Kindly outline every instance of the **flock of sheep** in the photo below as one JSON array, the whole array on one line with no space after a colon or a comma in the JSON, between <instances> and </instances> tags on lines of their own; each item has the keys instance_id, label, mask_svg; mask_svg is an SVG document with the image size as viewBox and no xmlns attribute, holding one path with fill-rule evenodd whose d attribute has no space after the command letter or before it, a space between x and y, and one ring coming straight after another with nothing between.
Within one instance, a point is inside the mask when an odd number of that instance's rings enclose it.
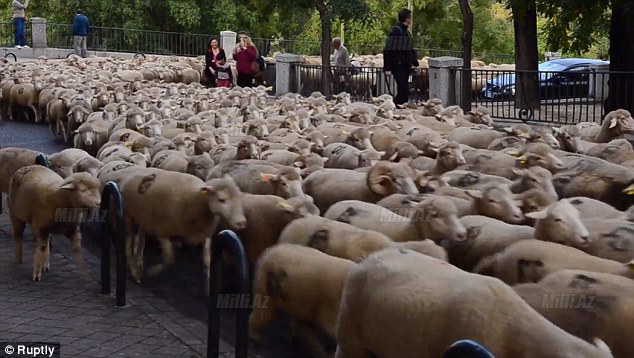
<instances>
[{"instance_id":1,"label":"flock of sheep","mask_svg":"<svg viewBox=\"0 0 634 358\"><path fill-rule=\"evenodd\" d=\"M208 275L211 237L220 229L232 229L240 236L253 269L253 294L269 297L267 306L253 309L249 324L250 337L266 345L266 327L282 312L294 318L294 329L316 358L330 355L320 340L324 336L337 341L336 357L439 357L454 340L475 339L500 357L634 357L634 342L629 338L634 316L634 215L634 149L622 136L634 129L634 120L628 110L609 112L602 125L587 123L549 128L495 123L484 107L467 111L432 98L421 106L396 107L388 94L368 103L352 102L345 92L329 100L317 92L305 97L290 93L275 100L263 88L206 89L199 84L202 63L183 58L121 59L72 57L66 60L4 65L0 106L3 119L46 121L53 135L75 146L48 156L51 169L33 165L38 152L20 148L0 148L0 192L7 194L18 263L22 261L23 229L29 224L36 241L33 280L49 269L49 235L61 233L70 238L77 253L82 253L79 224L55 220L56 208L98 208L101 190L109 180L117 183L123 195L130 275L137 281L166 269L174 262L175 243L199 246ZM162 264L145 268L143 255L146 239L159 241L163 256Z\"/></svg>"}]
</instances>

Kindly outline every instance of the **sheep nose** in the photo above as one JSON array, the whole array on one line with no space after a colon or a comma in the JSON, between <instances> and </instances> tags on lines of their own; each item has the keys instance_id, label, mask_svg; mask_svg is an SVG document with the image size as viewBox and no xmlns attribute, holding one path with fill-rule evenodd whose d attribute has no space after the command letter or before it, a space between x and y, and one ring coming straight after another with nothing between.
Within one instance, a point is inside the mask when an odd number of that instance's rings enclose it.
<instances>
[{"instance_id":1,"label":"sheep nose","mask_svg":"<svg viewBox=\"0 0 634 358\"><path fill-rule=\"evenodd\" d=\"M466 233L458 233L460 234L456 234L455 242L456 241L462 241L466 240L467 236L466 237Z\"/></svg>"}]
</instances>

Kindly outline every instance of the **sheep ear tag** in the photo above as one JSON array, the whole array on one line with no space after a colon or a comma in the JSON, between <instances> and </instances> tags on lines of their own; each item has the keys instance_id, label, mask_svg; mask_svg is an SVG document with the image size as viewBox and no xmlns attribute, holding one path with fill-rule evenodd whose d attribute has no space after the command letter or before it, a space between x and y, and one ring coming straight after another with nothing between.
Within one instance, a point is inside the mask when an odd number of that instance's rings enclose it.
<instances>
[{"instance_id":1,"label":"sheep ear tag","mask_svg":"<svg viewBox=\"0 0 634 358\"><path fill-rule=\"evenodd\" d=\"M631 185L624 189L623 192L627 195L634 195L634 184L632 185Z\"/></svg>"},{"instance_id":2,"label":"sheep ear tag","mask_svg":"<svg viewBox=\"0 0 634 358\"><path fill-rule=\"evenodd\" d=\"M279 204L281 208L287 211L291 211L295 208L293 206L289 204L285 201L279 201Z\"/></svg>"},{"instance_id":3,"label":"sheep ear tag","mask_svg":"<svg viewBox=\"0 0 634 358\"><path fill-rule=\"evenodd\" d=\"M523 155L523 156L518 157L517 159L519 163L524 164L527 162L527 157Z\"/></svg>"}]
</instances>

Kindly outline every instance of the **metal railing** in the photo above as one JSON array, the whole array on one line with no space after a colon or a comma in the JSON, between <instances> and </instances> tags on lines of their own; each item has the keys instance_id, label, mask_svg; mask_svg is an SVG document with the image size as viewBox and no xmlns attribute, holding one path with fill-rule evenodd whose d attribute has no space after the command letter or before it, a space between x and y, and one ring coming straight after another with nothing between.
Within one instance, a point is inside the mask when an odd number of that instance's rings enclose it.
<instances>
[{"instance_id":1,"label":"metal railing","mask_svg":"<svg viewBox=\"0 0 634 358\"><path fill-rule=\"evenodd\" d=\"M103 51L130 52L163 55L199 56L205 54L209 40L213 37L220 37L216 35L183 33L117 28L101 27L93 26L87 38L87 50ZM65 24L47 24L47 41L49 47L64 48L73 48L72 26Z\"/></svg>"},{"instance_id":2,"label":"metal railing","mask_svg":"<svg viewBox=\"0 0 634 358\"><path fill-rule=\"evenodd\" d=\"M381 67L346 67L332 66L328 69L331 71L331 82L326 84L333 96L343 92L350 94L352 101L359 101L370 102L372 97L376 97L387 93L396 94L396 90L393 83L386 78ZM318 65L299 65L299 71L300 83L298 93L307 96L316 91L323 92L322 78L324 66ZM426 68L416 68L410 77L410 101L415 102L426 101L429 97L429 85L428 72Z\"/></svg>"},{"instance_id":3,"label":"metal railing","mask_svg":"<svg viewBox=\"0 0 634 358\"><path fill-rule=\"evenodd\" d=\"M626 76L634 76L634 73L597 72L592 70L576 71L517 71L480 70L476 69L468 70L457 69L458 82L470 81L471 93L465 94L470 97L472 107L481 106L488 108L494 118L565 124L572 124L584 121L600 123L604 115L603 103L608 96L609 85L611 75ZM528 78L538 82L539 94L539 109L519 108L516 101L516 78ZM457 89L456 103L463 96L460 85ZM622 92L617 88L610 88L610 93L615 94ZM620 82L615 82L616 87Z\"/></svg>"},{"instance_id":4,"label":"metal railing","mask_svg":"<svg viewBox=\"0 0 634 358\"><path fill-rule=\"evenodd\" d=\"M15 31L14 24L11 20L11 22L0 22L0 46L5 47L15 47ZM26 41L27 45L32 46L31 29L30 22L25 23L26 35Z\"/></svg>"},{"instance_id":5,"label":"metal railing","mask_svg":"<svg viewBox=\"0 0 634 358\"><path fill-rule=\"evenodd\" d=\"M123 205L123 197L116 183L111 181L106 184L102 192L100 208L101 212L107 212L108 221L102 222L100 232L104 236L100 238L101 244L101 293L107 295L111 294L111 279L110 275L111 263L111 246L114 245L116 254L116 307L122 307L126 305L126 277L127 262L126 249L127 239L124 227Z\"/></svg>"},{"instance_id":6,"label":"metal railing","mask_svg":"<svg viewBox=\"0 0 634 358\"><path fill-rule=\"evenodd\" d=\"M272 63L267 63L266 66L264 78L265 84L268 87L272 87L272 89L271 93L275 94L276 86L276 63L274 62L270 62Z\"/></svg>"}]
</instances>

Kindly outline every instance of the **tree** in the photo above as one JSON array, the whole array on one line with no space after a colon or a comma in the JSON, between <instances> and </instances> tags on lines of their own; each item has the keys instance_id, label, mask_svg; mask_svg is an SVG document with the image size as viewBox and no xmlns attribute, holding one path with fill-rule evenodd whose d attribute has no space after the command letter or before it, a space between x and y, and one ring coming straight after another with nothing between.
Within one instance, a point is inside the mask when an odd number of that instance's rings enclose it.
<instances>
[{"instance_id":1,"label":"tree","mask_svg":"<svg viewBox=\"0 0 634 358\"><path fill-rule=\"evenodd\" d=\"M462 77L460 94L461 92L461 107L466 110L471 110L471 80L471 70L472 47L473 37L473 14L468 0L459 0L463 18L463 30L461 39L462 47L463 71L461 75Z\"/></svg>"},{"instance_id":2,"label":"tree","mask_svg":"<svg viewBox=\"0 0 634 358\"><path fill-rule=\"evenodd\" d=\"M540 10L548 19L546 29L549 34L547 38L548 44L554 48L580 53L587 50L598 39L601 32L609 26L610 53L610 71L617 72L634 72L634 40L634 4L629 0L540 0ZM634 76L621 73L611 73L609 81L609 93L603 109L606 113L615 109L622 108L634 112Z\"/></svg>"},{"instance_id":3,"label":"tree","mask_svg":"<svg viewBox=\"0 0 634 358\"><path fill-rule=\"evenodd\" d=\"M534 111L540 110L540 96L537 70L539 57L538 53L537 34L537 12L535 0L508 0L513 14L514 29L515 35L515 62L517 71L516 76L515 99L516 107L520 109L520 116L531 118Z\"/></svg>"}]
</instances>

